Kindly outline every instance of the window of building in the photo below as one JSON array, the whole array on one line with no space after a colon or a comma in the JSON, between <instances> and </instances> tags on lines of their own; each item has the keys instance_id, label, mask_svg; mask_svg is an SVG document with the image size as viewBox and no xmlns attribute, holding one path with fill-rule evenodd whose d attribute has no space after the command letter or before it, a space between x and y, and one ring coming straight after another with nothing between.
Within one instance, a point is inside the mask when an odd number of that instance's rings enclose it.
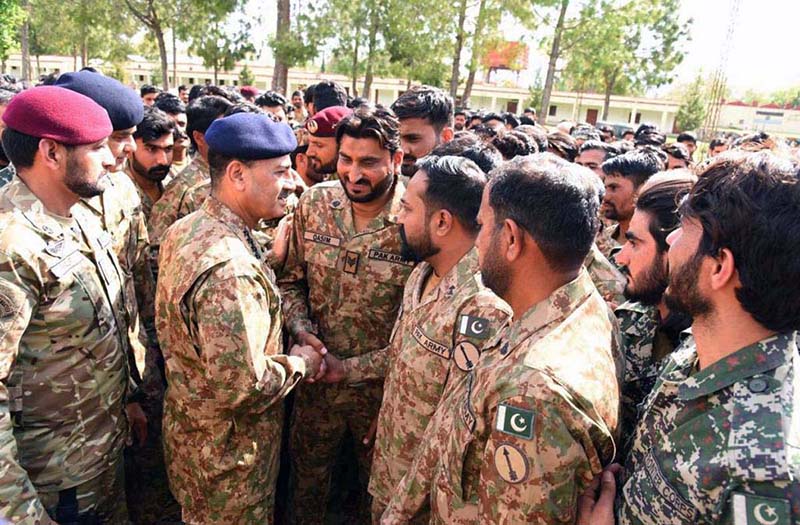
<instances>
[{"instance_id":1,"label":"window of building","mask_svg":"<svg viewBox=\"0 0 800 525\"><path fill-rule=\"evenodd\" d=\"M642 114L639 112L636 113L635 123L638 124L642 121L641 120Z\"/></svg>"},{"instance_id":2,"label":"window of building","mask_svg":"<svg viewBox=\"0 0 800 525\"><path fill-rule=\"evenodd\" d=\"M549 108L548 112L548 116L554 117L557 113L557 106L553 105L550 105Z\"/></svg>"}]
</instances>

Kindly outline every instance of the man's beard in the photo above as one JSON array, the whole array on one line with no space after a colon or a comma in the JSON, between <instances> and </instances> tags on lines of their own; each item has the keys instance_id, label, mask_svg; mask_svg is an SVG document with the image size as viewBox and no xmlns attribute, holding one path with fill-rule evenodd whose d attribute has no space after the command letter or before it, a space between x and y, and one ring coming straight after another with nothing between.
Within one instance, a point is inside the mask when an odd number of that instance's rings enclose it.
<instances>
[{"instance_id":1,"label":"man's beard","mask_svg":"<svg viewBox=\"0 0 800 525\"><path fill-rule=\"evenodd\" d=\"M703 256L698 252L690 260L679 267L671 269L669 277L669 285L664 295L665 304L671 311L685 313L695 319L709 314L713 311L713 307L709 300L701 295L698 289L698 278Z\"/></svg>"},{"instance_id":2,"label":"man's beard","mask_svg":"<svg viewBox=\"0 0 800 525\"><path fill-rule=\"evenodd\" d=\"M433 246L429 232L426 231L423 239L418 243L413 245L409 241L403 225L400 225L401 247L401 256L406 260L417 262L424 261L440 252L440 248Z\"/></svg>"},{"instance_id":3,"label":"man's beard","mask_svg":"<svg viewBox=\"0 0 800 525\"><path fill-rule=\"evenodd\" d=\"M150 168L146 168L136 160L135 155L132 158L132 168L137 174L153 182L160 182L164 180L169 173L171 165L158 165Z\"/></svg>"},{"instance_id":4,"label":"man's beard","mask_svg":"<svg viewBox=\"0 0 800 525\"><path fill-rule=\"evenodd\" d=\"M327 176L337 172L337 158L327 163L323 164L319 157L314 156L312 157L308 157L309 165L315 174L321 177L319 181L324 180L328 177Z\"/></svg>"},{"instance_id":5,"label":"man's beard","mask_svg":"<svg viewBox=\"0 0 800 525\"><path fill-rule=\"evenodd\" d=\"M636 285L629 281L626 285L624 290L624 294L627 299L633 301L637 301L645 305L652 306L658 304L661 300L669 282L669 274L662 260L667 254L663 254L655 259L650 267L645 270L636 280ZM624 266L621 270L624 275L630 276L630 270Z\"/></svg>"},{"instance_id":6,"label":"man's beard","mask_svg":"<svg viewBox=\"0 0 800 525\"><path fill-rule=\"evenodd\" d=\"M603 202L602 209L605 218L610 220L619 221L620 219L620 215L615 205L607 202Z\"/></svg>"},{"instance_id":7,"label":"man's beard","mask_svg":"<svg viewBox=\"0 0 800 525\"><path fill-rule=\"evenodd\" d=\"M395 175L392 172L379 182L377 186L372 186L370 182L366 179L359 180L355 185L362 185L370 188L370 192L366 194L358 196L353 196L347 188L347 184L340 177L340 181L347 196L352 202L361 203L371 202L385 195L390 190L394 183L395 179Z\"/></svg>"},{"instance_id":8,"label":"man's beard","mask_svg":"<svg viewBox=\"0 0 800 525\"><path fill-rule=\"evenodd\" d=\"M484 285L495 293L498 297L503 298L507 297L507 293L510 288L510 273L505 263L500 256L498 247L499 229L495 229L492 235L489 251L484 255L482 264L480 268L481 275L481 279Z\"/></svg>"},{"instance_id":9,"label":"man's beard","mask_svg":"<svg viewBox=\"0 0 800 525\"><path fill-rule=\"evenodd\" d=\"M105 171L99 175L96 181L92 182L80 177L85 174L85 170L71 153L67 158L66 174L64 182L67 188L75 194L82 198L88 199L100 195L104 192L105 187L101 182L102 178L106 176Z\"/></svg>"},{"instance_id":10,"label":"man's beard","mask_svg":"<svg viewBox=\"0 0 800 525\"><path fill-rule=\"evenodd\" d=\"M410 178L416 173L417 169L416 161L417 161L416 157L405 157L404 161L401 165L401 173L405 176ZM410 162L406 162L407 159Z\"/></svg>"},{"instance_id":11,"label":"man's beard","mask_svg":"<svg viewBox=\"0 0 800 525\"><path fill-rule=\"evenodd\" d=\"M454 125L454 130L456 131L460 131L464 129L466 125L457 123L455 124Z\"/></svg>"}]
</instances>

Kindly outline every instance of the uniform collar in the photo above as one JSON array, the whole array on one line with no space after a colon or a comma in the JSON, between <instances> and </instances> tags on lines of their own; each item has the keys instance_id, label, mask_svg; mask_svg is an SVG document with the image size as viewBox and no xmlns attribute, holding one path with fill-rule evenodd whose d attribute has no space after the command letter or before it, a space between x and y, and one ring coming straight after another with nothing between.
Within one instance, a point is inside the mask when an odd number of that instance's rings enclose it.
<instances>
[{"instance_id":1,"label":"uniform collar","mask_svg":"<svg viewBox=\"0 0 800 525\"><path fill-rule=\"evenodd\" d=\"M64 237L64 232L74 225L74 219L70 217L63 217L53 214L47 210L41 201L27 186L20 178L16 177L7 185L4 196L13 206L19 210L35 229L42 232L52 239L58 239Z\"/></svg>"},{"instance_id":2,"label":"uniform collar","mask_svg":"<svg viewBox=\"0 0 800 525\"><path fill-rule=\"evenodd\" d=\"M572 312L596 290L586 270L582 268L578 276L573 280L554 291L549 297L536 304L526 311L520 319L512 321L505 333L503 347L507 345L505 352L501 346L501 354L507 355L526 340L544 328L556 321L564 318Z\"/></svg>"},{"instance_id":3,"label":"uniform collar","mask_svg":"<svg viewBox=\"0 0 800 525\"><path fill-rule=\"evenodd\" d=\"M205 200L201 208L209 215L223 223L234 231L238 231L250 230L243 219L239 216L230 208L212 195Z\"/></svg>"},{"instance_id":4,"label":"uniform collar","mask_svg":"<svg viewBox=\"0 0 800 525\"><path fill-rule=\"evenodd\" d=\"M426 278L419 279L417 288L414 292L415 296L419 298L418 307L440 299L440 297L448 300L453 297L458 289L465 283L474 278L478 270L478 261L477 250L473 247L447 272L433 291L426 296L421 296ZM423 276L428 275L434 271L430 264L426 262L421 262L419 270Z\"/></svg>"},{"instance_id":5,"label":"uniform collar","mask_svg":"<svg viewBox=\"0 0 800 525\"><path fill-rule=\"evenodd\" d=\"M791 359L793 355L797 350L794 334L790 332L775 335L743 348L688 377L680 386L678 390L678 398L684 400L690 400L709 395L742 380L774 369Z\"/></svg>"}]
</instances>

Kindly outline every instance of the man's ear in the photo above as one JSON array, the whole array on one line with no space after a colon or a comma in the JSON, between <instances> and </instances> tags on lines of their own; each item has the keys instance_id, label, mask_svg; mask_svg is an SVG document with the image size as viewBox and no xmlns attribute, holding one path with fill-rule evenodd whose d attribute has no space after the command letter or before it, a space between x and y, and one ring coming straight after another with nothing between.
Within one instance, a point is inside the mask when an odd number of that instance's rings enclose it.
<instances>
[{"instance_id":1,"label":"man's ear","mask_svg":"<svg viewBox=\"0 0 800 525\"><path fill-rule=\"evenodd\" d=\"M56 170L65 161L66 155L66 148L62 145L50 139L44 139L44 138L39 141L38 148L38 153L45 166L52 170Z\"/></svg>"},{"instance_id":2,"label":"man's ear","mask_svg":"<svg viewBox=\"0 0 800 525\"><path fill-rule=\"evenodd\" d=\"M501 253L508 262L513 262L522 256L524 250L525 234L524 230L512 219L505 219L502 226L500 243Z\"/></svg>"},{"instance_id":3,"label":"man's ear","mask_svg":"<svg viewBox=\"0 0 800 525\"><path fill-rule=\"evenodd\" d=\"M238 160L232 160L227 166L224 177L229 180L237 191L244 191L246 187L246 175L245 170L246 166Z\"/></svg>"},{"instance_id":4,"label":"man's ear","mask_svg":"<svg viewBox=\"0 0 800 525\"><path fill-rule=\"evenodd\" d=\"M736 270L734 258L731 250L727 248L721 249L716 257L711 258L712 264L712 269L710 277L710 283L712 290L719 290L731 284L733 280L738 281L738 271Z\"/></svg>"},{"instance_id":5,"label":"man's ear","mask_svg":"<svg viewBox=\"0 0 800 525\"><path fill-rule=\"evenodd\" d=\"M440 209L432 215L430 223L431 231L437 236L444 237L453 229L455 218L449 210L444 209Z\"/></svg>"}]
</instances>

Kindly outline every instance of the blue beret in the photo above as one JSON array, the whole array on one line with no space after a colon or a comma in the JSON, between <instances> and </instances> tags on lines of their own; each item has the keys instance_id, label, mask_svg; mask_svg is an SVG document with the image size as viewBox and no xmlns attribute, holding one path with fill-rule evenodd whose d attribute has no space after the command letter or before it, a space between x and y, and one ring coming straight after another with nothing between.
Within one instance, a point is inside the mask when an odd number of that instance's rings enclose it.
<instances>
[{"instance_id":1,"label":"blue beret","mask_svg":"<svg viewBox=\"0 0 800 525\"><path fill-rule=\"evenodd\" d=\"M266 115L251 113L238 113L230 116L215 120L209 127L205 134L205 141L212 152L236 159L247 160L269 159L287 155L294 151L297 146L296 139L292 130L287 124L274 121Z\"/></svg>"},{"instance_id":2,"label":"blue beret","mask_svg":"<svg viewBox=\"0 0 800 525\"><path fill-rule=\"evenodd\" d=\"M85 70L77 72L66 73L59 76L55 85L80 93L90 98L105 109L109 116L114 130L124 130L138 125L143 120L143 104L141 99L135 91L116 80L98 73Z\"/></svg>"}]
</instances>

